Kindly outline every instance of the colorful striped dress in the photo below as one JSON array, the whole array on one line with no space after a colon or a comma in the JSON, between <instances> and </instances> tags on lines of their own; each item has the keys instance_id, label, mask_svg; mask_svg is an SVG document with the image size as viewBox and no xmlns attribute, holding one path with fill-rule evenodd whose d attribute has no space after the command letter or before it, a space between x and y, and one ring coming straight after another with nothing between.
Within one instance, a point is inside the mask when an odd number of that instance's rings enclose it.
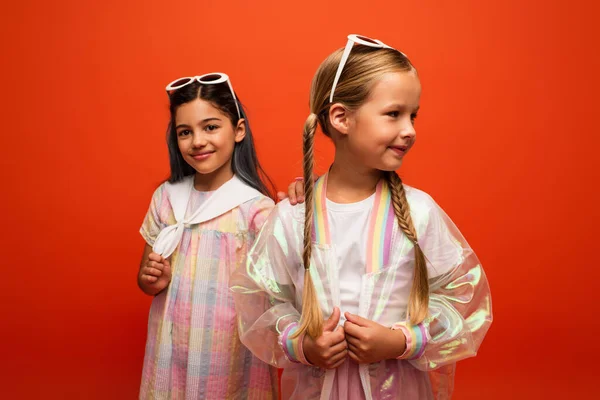
<instances>
[{"instance_id":1,"label":"colorful striped dress","mask_svg":"<svg viewBox=\"0 0 600 400\"><path fill-rule=\"evenodd\" d=\"M153 299L149 315L147 342L140 391L140 399L277 399L277 371L251 354L240 342L233 298L228 287L230 274L237 268L245 265L247 252L274 205L272 199L262 196L242 204L220 216L204 223L186 226L181 242L171 257L172 277L170 285ZM147 243L152 246L161 230L175 222L172 206L163 184L154 193L150 207L140 231ZM215 192L192 191L186 212L186 217Z\"/></svg>"}]
</instances>

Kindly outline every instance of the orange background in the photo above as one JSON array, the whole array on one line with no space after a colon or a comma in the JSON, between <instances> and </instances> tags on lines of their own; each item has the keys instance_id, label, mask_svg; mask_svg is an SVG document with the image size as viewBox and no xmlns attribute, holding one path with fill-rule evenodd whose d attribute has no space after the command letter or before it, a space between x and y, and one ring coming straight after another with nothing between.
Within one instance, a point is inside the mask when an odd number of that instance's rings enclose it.
<instances>
[{"instance_id":1,"label":"orange background","mask_svg":"<svg viewBox=\"0 0 600 400\"><path fill-rule=\"evenodd\" d=\"M22 1L3 4L0 20L2 55L2 132L0 141L2 184L2 311L0 373L2 398L89 399L134 399L139 386L150 298L136 288L136 275L143 244L138 231L154 189L168 174L168 160L164 137L168 114L164 85L176 77L225 70L248 110L262 162L280 189L301 171L301 130L308 111L308 89L314 71L327 54L344 45L349 32L376 37L408 54L420 72L423 85L422 109L417 125L418 143L400 173L407 183L429 192L455 220L483 262L493 290L495 321L477 358L459 363L455 399L551 399L584 397L597 385L600 330L598 324L598 256L592 253L599 221L598 107L598 6L576 1L446 1L382 2L349 0L344 2L222 1ZM318 159L321 172L332 159L332 146L320 139Z\"/></svg>"}]
</instances>

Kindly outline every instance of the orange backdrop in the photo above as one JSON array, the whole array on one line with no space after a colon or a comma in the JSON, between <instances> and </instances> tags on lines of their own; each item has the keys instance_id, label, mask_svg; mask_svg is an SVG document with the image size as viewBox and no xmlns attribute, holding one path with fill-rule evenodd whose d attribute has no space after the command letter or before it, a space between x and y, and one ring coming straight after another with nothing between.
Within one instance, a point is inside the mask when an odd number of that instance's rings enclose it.
<instances>
[{"instance_id":1,"label":"orange backdrop","mask_svg":"<svg viewBox=\"0 0 600 400\"><path fill-rule=\"evenodd\" d=\"M164 136L168 115L164 85L176 77L226 70L249 112L262 162L280 189L301 171L301 130L308 111L308 89L314 71L327 54L344 45L349 32L376 37L408 54L419 69L424 89L418 125L418 144L400 172L406 182L430 193L454 219L483 261L493 290L495 321L477 358L459 363L455 399L555 399L588 395L596 382L598 353L598 260L592 252L598 225L598 90L598 6L576 1L446 1L384 2L307 0L302 2L262 1L55 1L25 0L4 4L0 19L2 54L2 132L0 141L2 184L2 311L0 373L2 398L89 399L134 399L139 386L150 298L136 288L136 275L143 244L138 231L154 189L169 172ZM320 139L318 159L321 172L332 159L332 146Z\"/></svg>"}]
</instances>

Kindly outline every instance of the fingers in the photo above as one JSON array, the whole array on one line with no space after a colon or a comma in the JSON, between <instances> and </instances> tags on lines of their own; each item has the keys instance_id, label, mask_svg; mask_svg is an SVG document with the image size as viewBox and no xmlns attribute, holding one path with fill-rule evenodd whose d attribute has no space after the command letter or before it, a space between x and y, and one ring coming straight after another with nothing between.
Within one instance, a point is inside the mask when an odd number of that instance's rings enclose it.
<instances>
[{"instance_id":1,"label":"fingers","mask_svg":"<svg viewBox=\"0 0 600 400\"><path fill-rule=\"evenodd\" d=\"M141 274L141 279L146 282L150 283L154 283L158 281L158 278L166 274L170 277L170 262L159 255L155 253L149 253L149 259L146 264L142 269Z\"/></svg>"},{"instance_id":2,"label":"fingers","mask_svg":"<svg viewBox=\"0 0 600 400\"><path fill-rule=\"evenodd\" d=\"M346 354L345 353L348 346L347 342L345 340L335 345L330 348L331 352L336 355L342 353Z\"/></svg>"},{"instance_id":3,"label":"fingers","mask_svg":"<svg viewBox=\"0 0 600 400\"><path fill-rule=\"evenodd\" d=\"M336 345L331 347L327 350L326 354L331 355L325 357L326 359L322 361L326 369L330 369L337 368L346 358L348 353L347 346L346 342L344 341Z\"/></svg>"},{"instance_id":4,"label":"fingers","mask_svg":"<svg viewBox=\"0 0 600 400\"><path fill-rule=\"evenodd\" d=\"M331 367L330 369L335 369L339 367L345 362L346 362L347 357L345 355L344 357Z\"/></svg>"},{"instance_id":5,"label":"fingers","mask_svg":"<svg viewBox=\"0 0 600 400\"><path fill-rule=\"evenodd\" d=\"M164 268L164 263L153 261L148 261L146 264L146 268L147 268L158 269L156 270L162 271Z\"/></svg>"},{"instance_id":6,"label":"fingers","mask_svg":"<svg viewBox=\"0 0 600 400\"><path fill-rule=\"evenodd\" d=\"M154 268L144 267L142 271L142 275L147 275L151 276L158 277L162 276L163 272L161 270Z\"/></svg>"},{"instance_id":7,"label":"fingers","mask_svg":"<svg viewBox=\"0 0 600 400\"><path fill-rule=\"evenodd\" d=\"M171 270L170 261L166 259L164 261L164 265L163 274L166 276L170 277L171 275Z\"/></svg>"},{"instance_id":8,"label":"fingers","mask_svg":"<svg viewBox=\"0 0 600 400\"><path fill-rule=\"evenodd\" d=\"M288 197L291 205L295 205L298 204L297 199L296 190L296 186L297 182L295 181L288 186Z\"/></svg>"},{"instance_id":9,"label":"fingers","mask_svg":"<svg viewBox=\"0 0 600 400\"><path fill-rule=\"evenodd\" d=\"M161 262L163 259L163 257L157 253L151 252L148 257L150 261Z\"/></svg>"},{"instance_id":10,"label":"fingers","mask_svg":"<svg viewBox=\"0 0 600 400\"><path fill-rule=\"evenodd\" d=\"M281 201L288 197L287 196L285 192L283 192L279 191L278 193L277 191L277 197L279 201Z\"/></svg>"},{"instance_id":11,"label":"fingers","mask_svg":"<svg viewBox=\"0 0 600 400\"><path fill-rule=\"evenodd\" d=\"M357 344L354 344L350 342L348 342L348 346L347 350L348 352L348 356L356 362L358 363L362 363L364 361L362 357L363 356L363 352L362 351Z\"/></svg>"},{"instance_id":12,"label":"fingers","mask_svg":"<svg viewBox=\"0 0 600 400\"><path fill-rule=\"evenodd\" d=\"M348 346L352 345L352 346L356 347L360 346L361 341L357 338L349 335L346 335L346 341L348 344Z\"/></svg>"},{"instance_id":13,"label":"fingers","mask_svg":"<svg viewBox=\"0 0 600 400\"><path fill-rule=\"evenodd\" d=\"M333 313L331 315L325 322L323 328L324 332L325 331L331 332L335 330L338 325L340 318L340 311L338 307L334 307Z\"/></svg>"},{"instance_id":14,"label":"fingers","mask_svg":"<svg viewBox=\"0 0 600 400\"><path fill-rule=\"evenodd\" d=\"M340 366L346 359L348 354L347 350L344 350L344 351L333 356L326 362L326 367L329 369L334 369Z\"/></svg>"},{"instance_id":15,"label":"fingers","mask_svg":"<svg viewBox=\"0 0 600 400\"><path fill-rule=\"evenodd\" d=\"M304 202L304 185L303 181L297 181L294 183L295 187L295 191L297 203L301 204L302 203Z\"/></svg>"},{"instance_id":16,"label":"fingers","mask_svg":"<svg viewBox=\"0 0 600 400\"><path fill-rule=\"evenodd\" d=\"M329 341L329 345L332 346L336 345L340 343L345 342L346 338L345 332L343 327L342 326L338 326L334 331L328 334L327 333L327 338Z\"/></svg>"},{"instance_id":17,"label":"fingers","mask_svg":"<svg viewBox=\"0 0 600 400\"><path fill-rule=\"evenodd\" d=\"M350 321L352 323L361 327L365 327L369 326L371 321L368 320L357 315L352 314L348 312L345 313L346 320Z\"/></svg>"},{"instance_id":18,"label":"fingers","mask_svg":"<svg viewBox=\"0 0 600 400\"><path fill-rule=\"evenodd\" d=\"M355 354L359 354L361 351L358 342L348 342L348 351L350 351L354 353Z\"/></svg>"},{"instance_id":19,"label":"fingers","mask_svg":"<svg viewBox=\"0 0 600 400\"><path fill-rule=\"evenodd\" d=\"M148 275L142 274L141 279L146 282L150 283L154 283L158 281L158 278L155 276Z\"/></svg>"},{"instance_id":20,"label":"fingers","mask_svg":"<svg viewBox=\"0 0 600 400\"><path fill-rule=\"evenodd\" d=\"M347 320L344 324L344 329L347 336L351 336L356 337L359 335L361 328L357 325Z\"/></svg>"}]
</instances>

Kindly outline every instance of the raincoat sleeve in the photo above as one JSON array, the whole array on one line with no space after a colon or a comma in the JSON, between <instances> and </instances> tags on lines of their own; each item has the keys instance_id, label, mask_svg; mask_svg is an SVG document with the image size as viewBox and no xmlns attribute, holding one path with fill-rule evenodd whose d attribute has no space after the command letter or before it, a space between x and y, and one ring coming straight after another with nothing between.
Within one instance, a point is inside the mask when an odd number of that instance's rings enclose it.
<instances>
[{"instance_id":1,"label":"raincoat sleeve","mask_svg":"<svg viewBox=\"0 0 600 400\"><path fill-rule=\"evenodd\" d=\"M453 222L430 197L426 215L417 226L419 242L427 259L430 289L430 295L428 316L421 324L414 326L398 323L393 328L403 330L407 338L407 350L400 358L408 359L419 370L432 370L466 358L475 356L492 321L492 309L490 289L481 263Z\"/></svg>"},{"instance_id":2,"label":"raincoat sleeve","mask_svg":"<svg viewBox=\"0 0 600 400\"><path fill-rule=\"evenodd\" d=\"M292 338L300 319L300 313L297 306L295 279L298 272L303 272L300 256L302 237L295 232L299 225L293 216L294 212L288 202L284 201L276 206L267 219L248 254L247 261L231 275L230 286L233 293L238 317L238 329L242 343L251 350L253 354L265 362L280 368L288 367L293 362L307 363L302 350L302 337Z\"/></svg>"}]
</instances>

